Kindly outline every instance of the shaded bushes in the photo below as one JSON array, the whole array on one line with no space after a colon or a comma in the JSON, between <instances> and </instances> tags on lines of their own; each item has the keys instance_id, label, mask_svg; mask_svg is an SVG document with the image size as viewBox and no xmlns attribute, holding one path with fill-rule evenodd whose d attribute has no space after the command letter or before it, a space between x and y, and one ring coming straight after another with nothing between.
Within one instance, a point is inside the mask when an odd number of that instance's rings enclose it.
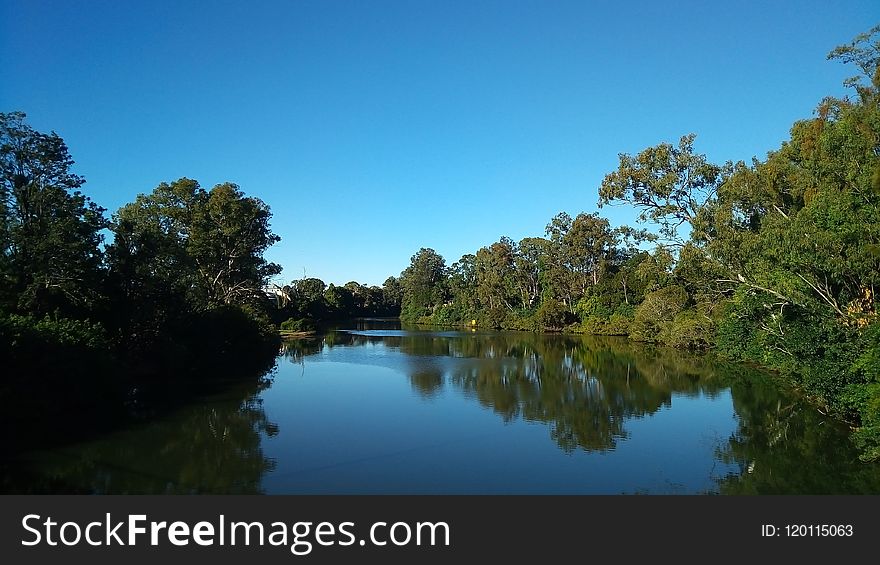
<instances>
[{"instance_id":1,"label":"shaded bushes","mask_svg":"<svg viewBox=\"0 0 880 565\"><path fill-rule=\"evenodd\" d=\"M0 398L4 399L3 428L6 439L4 449L13 451L37 438L46 443L46 436L59 441L78 430L101 427L102 423L119 417L126 388L124 379L120 378L122 366L112 354L104 328L96 322L49 316L39 318L14 314L0 317L0 355L4 366L0 383Z\"/></svg>"},{"instance_id":2,"label":"shaded bushes","mask_svg":"<svg viewBox=\"0 0 880 565\"><path fill-rule=\"evenodd\" d=\"M688 296L684 288L678 285L672 285L647 294L644 300L636 309L631 327L631 337L640 341L657 342L663 341L675 316L683 310L688 300Z\"/></svg>"},{"instance_id":3,"label":"shaded bushes","mask_svg":"<svg viewBox=\"0 0 880 565\"><path fill-rule=\"evenodd\" d=\"M313 331L316 329L316 325L312 320L305 318L298 319L290 318L281 323L279 327L282 331L291 332L304 332Z\"/></svg>"}]
</instances>

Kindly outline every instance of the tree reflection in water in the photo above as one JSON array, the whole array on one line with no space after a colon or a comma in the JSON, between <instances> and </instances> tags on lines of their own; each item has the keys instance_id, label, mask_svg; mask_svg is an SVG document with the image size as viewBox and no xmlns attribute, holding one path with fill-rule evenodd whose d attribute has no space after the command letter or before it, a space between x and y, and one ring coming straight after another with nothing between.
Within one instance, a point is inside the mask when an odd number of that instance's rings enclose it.
<instances>
[{"instance_id":1,"label":"tree reflection in water","mask_svg":"<svg viewBox=\"0 0 880 565\"><path fill-rule=\"evenodd\" d=\"M737 467L738 471L718 480L720 492L724 494L767 494L784 493L817 494L880 493L880 470L876 465L859 462L845 425L826 417L813 405L782 394L770 376L747 368L724 366L720 371L731 390L734 408L738 418L738 429L718 450L718 458Z\"/></svg>"},{"instance_id":2,"label":"tree reflection in water","mask_svg":"<svg viewBox=\"0 0 880 565\"><path fill-rule=\"evenodd\" d=\"M366 327L285 342L282 357L305 368L309 363L325 361L340 363L339 370L359 372L366 363L394 369L386 375L406 374L415 397L432 402L454 395L472 400L505 422L524 421L546 425L551 442L567 454L612 454L645 429L635 422L671 408L676 399L731 399L731 403L704 404L704 409L732 414L736 425L728 437L712 437L708 454L720 475L699 484L715 484L714 493L880 493L880 474L875 466L860 463L843 426L825 417L763 372L717 362L711 357L634 344L623 339L521 333L382 330ZM7 493L259 493L277 463L265 454L263 440L280 434L262 406L263 392L272 383L267 379L240 383L220 394L180 406L177 410L86 443L33 453L4 464L0 472L0 489ZM308 402L333 401L343 390L309 397ZM691 426L706 426L697 414ZM584 458L566 458L565 462L585 462ZM289 430L288 443L299 430ZM352 399L339 399L355 408ZM660 438L671 436L660 428Z\"/></svg>"},{"instance_id":3,"label":"tree reflection in water","mask_svg":"<svg viewBox=\"0 0 880 565\"><path fill-rule=\"evenodd\" d=\"M623 339L526 333L385 331L367 328L353 332L334 332L325 339L290 346L294 357L319 352L322 348L378 346L399 351L406 362L403 367L415 391L424 398L432 398L447 388L472 398L507 422L519 419L548 424L552 440L563 451L609 452L629 436L626 422L648 416L671 406L674 396L714 398L729 390L736 421L736 432L718 440L715 457L722 466L739 470L716 479L721 493L784 493L879 492L880 474L875 466L860 464L843 425L824 416L768 374L740 365L731 365L707 356L636 344ZM378 362L395 356L377 356Z\"/></svg>"},{"instance_id":4,"label":"tree reflection in water","mask_svg":"<svg viewBox=\"0 0 880 565\"><path fill-rule=\"evenodd\" d=\"M662 349L636 346L619 339L522 333L421 332L365 330L361 332L332 332L322 339L291 341L285 345L284 355L296 362L325 348L376 345L399 351L408 362L406 370L413 389L426 398L433 397L447 384L495 412L507 422L518 418L550 424L552 437L563 450L604 451L614 449L618 440L626 437L625 420L651 414L671 403L673 393L692 395L716 395L725 385L712 377L705 360L697 356L686 356Z\"/></svg>"},{"instance_id":5,"label":"tree reflection in water","mask_svg":"<svg viewBox=\"0 0 880 565\"><path fill-rule=\"evenodd\" d=\"M260 435L275 436L279 430L266 416L258 395L268 382L240 386L133 429L123 430L82 445L73 445L47 452L31 454L26 460L14 462L14 468L5 473L3 492L39 492L141 494L185 494L192 493L259 494L263 476L274 469L276 463L264 456Z\"/></svg>"}]
</instances>

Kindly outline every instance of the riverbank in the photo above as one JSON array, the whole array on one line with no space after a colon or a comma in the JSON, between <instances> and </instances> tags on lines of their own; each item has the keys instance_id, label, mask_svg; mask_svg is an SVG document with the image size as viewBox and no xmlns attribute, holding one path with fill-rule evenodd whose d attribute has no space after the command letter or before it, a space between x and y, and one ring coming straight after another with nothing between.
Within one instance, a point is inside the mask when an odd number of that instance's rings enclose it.
<instances>
[{"instance_id":1,"label":"riverbank","mask_svg":"<svg viewBox=\"0 0 880 565\"><path fill-rule=\"evenodd\" d=\"M293 339L311 337L318 333L314 330L301 331L287 330L280 330L279 333L282 339Z\"/></svg>"}]
</instances>

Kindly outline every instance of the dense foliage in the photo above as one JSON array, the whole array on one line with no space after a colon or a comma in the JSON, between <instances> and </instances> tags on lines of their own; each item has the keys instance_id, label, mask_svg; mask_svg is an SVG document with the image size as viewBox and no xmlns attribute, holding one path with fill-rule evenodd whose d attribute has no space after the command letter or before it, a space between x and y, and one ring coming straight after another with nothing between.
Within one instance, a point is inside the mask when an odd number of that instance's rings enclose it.
<instances>
[{"instance_id":1,"label":"dense foliage","mask_svg":"<svg viewBox=\"0 0 880 565\"><path fill-rule=\"evenodd\" d=\"M789 140L761 161L715 164L694 151L695 135L684 135L677 144L662 143L634 155L621 155L618 169L607 175L599 188L599 205L626 204L637 208L640 220L654 226L652 233L627 227L614 228L598 214L558 214L548 224L544 235L515 242L505 237L446 267L444 259L429 249L421 249L401 276L403 319L415 323L468 325L509 329L560 330L628 336L632 339L694 349L711 348L732 359L758 363L792 376L825 409L859 426L855 435L867 459L880 459L880 324L877 295L880 273L880 25L831 52L828 57L857 65L863 74L846 82L856 90L855 98L827 98L820 103L813 118L794 123ZM644 243L658 243L651 252Z\"/></svg>"},{"instance_id":2,"label":"dense foliage","mask_svg":"<svg viewBox=\"0 0 880 565\"><path fill-rule=\"evenodd\" d=\"M62 421L77 421L72 428L105 427L101 420L116 416L124 404L134 402L146 386L172 386L179 396L182 384L262 374L278 352L279 337L269 318L269 304L262 288L281 268L263 259L263 252L279 239L269 228L269 207L254 197L247 197L233 184L221 184L206 192L189 178L158 186L150 195L142 195L107 220L103 210L80 191L85 180L71 172L73 161L64 142L56 133L44 134L29 127L22 112L0 114L0 281L0 352L5 360L0 395L9 407L4 413L4 428L25 429L19 424L37 412L51 415L40 422L51 427ZM112 244L104 245L104 232L112 230ZM39 426L27 425L37 435Z\"/></svg>"},{"instance_id":3,"label":"dense foliage","mask_svg":"<svg viewBox=\"0 0 880 565\"><path fill-rule=\"evenodd\" d=\"M276 306L273 312L273 318L280 323L281 330L292 331L310 331L316 329L321 323L346 320L359 317L397 317L400 313L401 291L398 279L394 277L388 277L381 287L375 285L368 286L352 281L340 286L331 283L327 285L323 280L311 276L293 281L289 284L282 287L273 287L271 291L275 298Z\"/></svg>"}]
</instances>

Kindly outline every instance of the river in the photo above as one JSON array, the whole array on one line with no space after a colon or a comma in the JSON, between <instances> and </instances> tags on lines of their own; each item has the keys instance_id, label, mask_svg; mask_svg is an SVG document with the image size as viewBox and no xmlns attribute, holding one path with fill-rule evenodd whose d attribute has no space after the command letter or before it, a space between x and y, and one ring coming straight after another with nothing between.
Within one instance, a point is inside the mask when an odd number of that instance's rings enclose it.
<instances>
[{"instance_id":1,"label":"river","mask_svg":"<svg viewBox=\"0 0 880 565\"><path fill-rule=\"evenodd\" d=\"M354 493L477 494L859 494L880 492L880 468L859 462L844 426L822 414L767 373L702 356L636 344L623 339L505 332L402 329L394 322L362 320L315 337L286 342L274 368L260 383L235 386L163 415L84 442L23 454L13 462L15 474L4 479L5 492L126 493L231 493L342 494Z\"/></svg>"}]
</instances>

